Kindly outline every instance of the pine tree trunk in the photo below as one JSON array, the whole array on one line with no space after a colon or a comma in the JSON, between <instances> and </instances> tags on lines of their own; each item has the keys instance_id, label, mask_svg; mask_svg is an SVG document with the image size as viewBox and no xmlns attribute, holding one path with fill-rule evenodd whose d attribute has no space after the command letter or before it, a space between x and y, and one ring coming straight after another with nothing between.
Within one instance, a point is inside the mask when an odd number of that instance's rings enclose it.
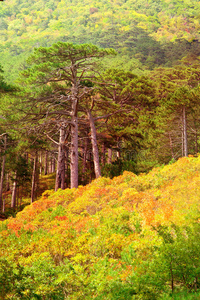
<instances>
[{"instance_id":1,"label":"pine tree trunk","mask_svg":"<svg viewBox=\"0 0 200 300\"><path fill-rule=\"evenodd\" d=\"M38 155L37 151L36 151L34 159L33 171L32 176L32 182L31 197L31 203L33 203L35 199L36 184L37 178L37 167L38 159Z\"/></svg>"},{"instance_id":2,"label":"pine tree trunk","mask_svg":"<svg viewBox=\"0 0 200 300\"><path fill-rule=\"evenodd\" d=\"M16 203L17 187L17 171L15 171L14 179L13 183L12 192L11 204L11 208L15 209L16 207Z\"/></svg>"},{"instance_id":3,"label":"pine tree trunk","mask_svg":"<svg viewBox=\"0 0 200 300\"><path fill-rule=\"evenodd\" d=\"M56 158L52 157L52 164L51 169L51 173L55 173L55 159Z\"/></svg>"},{"instance_id":4,"label":"pine tree trunk","mask_svg":"<svg viewBox=\"0 0 200 300\"><path fill-rule=\"evenodd\" d=\"M183 122L183 156L188 156L188 147L187 132L187 125L186 110L185 106L184 105L182 110L183 116L182 114Z\"/></svg>"},{"instance_id":5,"label":"pine tree trunk","mask_svg":"<svg viewBox=\"0 0 200 300\"><path fill-rule=\"evenodd\" d=\"M43 159L42 160L43 156L42 158L42 152L40 152L39 160L40 164L40 170L39 168L40 175L42 175L42 171Z\"/></svg>"},{"instance_id":6,"label":"pine tree trunk","mask_svg":"<svg viewBox=\"0 0 200 300\"><path fill-rule=\"evenodd\" d=\"M97 178L101 176L100 164L99 159L99 154L98 147L97 143L96 130L93 117L92 116L90 111L87 112L87 113L90 125L91 133L92 150L93 154L94 168L95 173L95 177Z\"/></svg>"},{"instance_id":7,"label":"pine tree trunk","mask_svg":"<svg viewBox=\"0 0 200 300\"><path fill-rule=\"evenodd\" d=\"M92 158L92 154L93 153L89 152L89 165L90 177L90 181L94 180L93 179L93 165Z\"/></svg>"},{"instance_id":8,"label":"pine tree trunk","mask_svg":"<svg viewBox=\"0 0 200 300\"><path fill-rule=\"evenodd\" d=\"M68 171L69 159L69 150L67 146L65 149L65 188L68 188L69 186L69 181L68 183L69 179Z\"/></svg>"},{"instance_id":9,"label":"pine tree trunk","mask_svg":"<svg viewBox=\"0 0 200 300\"><path fill-rule=\"evenodd\" d=\"M73 124L71 127L71 155L70 164L71 184L71 188L77 188L78 186L78 119L77 117L73 117L73 121L72 119Z\"/></svg>"},{"instance_id":10,"label":"pine tree trunk","mask_svg":"<svg viewBox=\"0 0 200 300\"><path fill-rule=\"evenodd\" d=\"M110 148L108 148L108 161L107 159L108 164L111 164L112 162L112 149Z\"/></svg>"},{"instance_id":11,"label":"pine tree trunk","mask_svg":"<svg viewBox=\"0 0 200 300\"><path fill-rule=\"evenodd\" d=\"M3 202L2 198L3 192L3 183L4 179L5 167L6 156L5 152L7 147L7 136L5 133L4 140L4 153L2 163L1 172L0 187L0 212L3 208L4 211L3 206Z\"/></svg>"},{"instance_id":12,"label":"pine tree trunk","mask_svg":"<svg viewBox=\"0 0 200 300\"><path fill-rule=\"evenodd\" d=\"M78 102L78 89L76 85L75 78L74 81L72 89L72 117L71 122L72 120L71 131L71 140L70 159L70 176L71 188L77 188L78 186L78 118L77 114Z\"/></svg>"},{"instance_id":13,"label":"pine tree trunk","mask_svg":"<svg viewBox=\"0 0 200 300\"><path fill-rule=\"evenodd\" d=\"M65 189L65 148L65 127L63 126L61 126L60 131L59 143L58 152L58 159L57 164L56 179L55 190L56 192L59 188L64 189Z\"/></svg>"},{"instance_id":14,"label":"pine tree trunk","mask_svg":"<svg viewBox=\"0 0 200 300\"><path fill-rule=\"evenodd\" d=\"M45 154L45 158L44 171L44 175L47 175L48 171L48 151L46 151Z\"/></svg>"},{"instance_id":15,"label":"pine tree trunk","mask_svg":"<svg viewBox=\"0 0 200 300\"><path fill-rule=\"evenodd\" d=\"M88 147L88 138L86 138L84 142L83 151L83 161L82 176L82 182L85 182L85 176L87 168L87 163Z\"/></svg>"}]
</instances>

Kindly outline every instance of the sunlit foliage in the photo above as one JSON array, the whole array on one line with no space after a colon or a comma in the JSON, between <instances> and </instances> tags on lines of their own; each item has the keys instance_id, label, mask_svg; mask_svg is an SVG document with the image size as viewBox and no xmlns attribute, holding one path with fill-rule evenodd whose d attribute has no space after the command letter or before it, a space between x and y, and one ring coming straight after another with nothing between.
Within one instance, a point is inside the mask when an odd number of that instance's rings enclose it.
<instances>
[{"instance_id":1,"label":"sunlit foliage","mask_svg":"<svg viewBox=\"0 0 200 300\"><path fill-rule=\"evenodd\" d=\"M199 288L200 267L199 263L200 231L199 199L200 191L200 157L181 158L174 164L152 170L148 175L142 174L137 176L130 172L125 172L120 176L112 179L100 178L86 186L71 190L45 191L41 199L28 206L14 218L10 218L0 224L0 253L1 257L0 268L4 271L0 273L0 281L5 282L6 286L1 293L0 299L66 299L162 299L166 293L181 291L196 292Z\"/></svg>"}]
</instances>

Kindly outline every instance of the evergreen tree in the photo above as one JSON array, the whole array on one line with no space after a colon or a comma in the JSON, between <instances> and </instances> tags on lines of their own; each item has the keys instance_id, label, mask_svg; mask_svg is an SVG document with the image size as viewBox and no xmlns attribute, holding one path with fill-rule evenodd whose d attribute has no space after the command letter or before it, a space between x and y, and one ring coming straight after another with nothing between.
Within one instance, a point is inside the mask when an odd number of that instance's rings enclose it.
<instances>
[{"instance_id":1,"label":"evergreen tree","mask_svg":"<svg viewBox=\"0 0 200 300\"><path fill-rule=\"evenodd\" d=\"M85 81L91 81L94 77L96 59L109 54L116 54L113 50L102 49L90 44L76 45L68 43L59 42L48 48L42 48L35 49L34 54L29 58L28 63L32 65L30 68L23 72L23 76L27 78L27 82L31 83L35 94L32 104L37 114L39 110L39 118L44 119L48 116L57 116L57 125L60 131L60 144L59 151L63 151L62 149L67 140L66 139L70 133L70 158L71 188L78 188L78 115L82 101L92 92L93 88L94 87L85 85ZM61 182L59 178L63 178L61 168L62 155L58 154L59 160L58 162L57 179ZM34 86L40 85L39 90ZM56 182L56 189L60 186ZM63 132L67 129L68 127L68 132Z\"/></svg>"}]
</instances>

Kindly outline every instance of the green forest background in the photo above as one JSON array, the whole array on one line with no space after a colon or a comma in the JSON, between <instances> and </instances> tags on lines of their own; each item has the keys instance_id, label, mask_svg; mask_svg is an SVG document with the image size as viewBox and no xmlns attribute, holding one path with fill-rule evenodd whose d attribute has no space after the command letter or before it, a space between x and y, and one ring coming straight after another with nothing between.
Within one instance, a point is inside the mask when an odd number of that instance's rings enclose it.
<instances>
[{"instance_id":1,"label":"green forest background","mask_svg":"<svg viewBox=\"0 0 200 300\"><path fill-rule=\"evenodd\" d=\"M25 59L32 51L34 47L45 46L49 46L54 42L60 41L78 43L91 43L104 48L114 48L119 54L117 58L108 65L122 67L127 71L141 72L147 70L160 66L164 66L171 67L187 55L199 55L199 20L200 6L199 1L135 1L131 0L123 1L70 1L66 0L58 1L14 1L8 0L1 3L0 10L0 52L1 62L4 67L6 77L9 82L13 82L15 80L19 70L23 66Z\"/></svg>"}]
</instances>

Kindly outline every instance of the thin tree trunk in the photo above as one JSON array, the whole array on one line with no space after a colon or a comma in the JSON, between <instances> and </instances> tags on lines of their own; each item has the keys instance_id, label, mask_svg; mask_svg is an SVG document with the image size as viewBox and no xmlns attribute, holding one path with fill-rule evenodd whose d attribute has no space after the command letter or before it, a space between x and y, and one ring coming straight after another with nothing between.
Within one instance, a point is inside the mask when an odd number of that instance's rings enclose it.
<instances>
[{"instance_id":1,"label":"thin tree trunk","mask_svg":"<svg viewBox=\"0 0 200 300\"><path fill-rule=\"evenodd\" d=\"M5 197L4 196L3 203L2 212L5 213L6 205Z\"/></svg>"},{"instance_id":2,"label":"thin tree trunk","mask_svg":"<svg viewBox=\"0 0 200 300\"><path fill-rule=\"evenodd\" d=\"M65 148L64 150L65 144L65 127L63 126L61 126L60 130L60 134L58 150L58 159L57 164L56 179L55 190L56 192L59 188L64 189L65 189Z\"/></svg>"},{"instance_id":3,"label":"thin tree trunk","mask_svg":"<svg viewBox=\"0 0 200 300\"><path fill-rule=\"evenodd\" d=\"M91 151L89 154L89 163L90 177L90 181L94 180L93 179L93 169L92 156Z\"/></svg>"},{"instance_id":4,"label":"thin tree trunk","mask_svg":"<svg viewBox=\"0 0 200 300\"><path fill-rule=\"evenodd\" d=\"M36 150L34 160L33 170L32 177L32 182L31 197L31 203L33 203L35 199L36 186L37 176L37 168L38 158L38 154Z\"/></svg>"},{"instance_id":5,"label":"thin tree trunk","mask_svg":"<svg viewBox=\"0 0 200 300\"><path fill-rule=\"evenodd\" d=\"M73 121L72 119L73 124L71 127L71 155L70 164L71 184L71 188L77 188L78 186L78 119L77 117L73 117Z\"/></svg>"},{"instance_id":6,"label":"thin tree trunk","mask_svg":"<svg viewBox=\"0 0 200 300\"><path fill-rule=\"evenodd\" d=\"M70 167L70 176L71 188L77 188L78 186L78 118L77 114L78 102L78 88L76 87L76 83L74 78L74 81L72 89L72 115L71 122L72 120L71 131L71 139Z\"/></svg>"},{"instance_id":7,"label":"thin tree trunk","mask_svg":"<svg viewBox=\"0 0 200 300\"><path fill-rule=\"evenodd\" d=\"M50 157L49 166L49 172L51 175L52 171L52 157Z\"/></svg>"},{"instance_id":8,"label":"thin tree trunk","mask_svg":"<svg viewBox=\"0 0 200 300\"><path fill-rule=\"evenodd\" d=\"M101 172L99 158L99 154L97 142L96 131L94 120L91 114L91 110L90 112L89 109L87 113L90 125L91 133L91 137L92 147L93 157L94 165L95 177L97 178L101 176Z\"/></svg>"},{"instance_id":9,"label":"thin tree trunk","mask_svg":"<svg viewBox=\"0 0 200 300\"><path fill-rule=\"evenodd\" d=\"M112 163L112 149L110 148L108 148L108 162L107 160L108 164L110 164Z\"/></svg>"},{"instance_id":10,"label":"thin tree trunk","mask_svg":"<svg viewBox=\"0 0 200 300\"><path fill-rule=\"evenodd\" d=\"M5 133L4 138L4 153L2 163L1 172L0 187L0 210L4 209L3 208L3 203L2 199L3 191L3 183L4 179L5 167L6 156L5 152L7 147L7 136Z\"/></svg>"},{"instance_id":11,"label":"thin tree trunk","mask_svg":"<svg viewBox=\"0 0 200 300\"><path fill-rule=\"evenodd\" d=\"M40 170L40 175L42 175L42 169L43 161L42 156L42 152L40 152L39 160L40 164L39 166L40 166L39 172Z\"/></svg>"},{"instance_id":12,"label":"thin tree trunk","mask_svg":"<svg viewBox=\"0 0 200 300\"><path fill-rule=\"evenodd\" d=\"M55 160L51 155L51 173L54 173L55 169Z\"/></svg>"},{"instance_id":13,"label":"thin tree trunk","mask_svg":"<svg viewBox=\"0 0 200 300\"><path fill-rule=\"evenodd\" d=\"M46 151L45 154L45 158L44 171L44 175L47 175L48 171L48 151Z\"/></svg>"},{"instance_id":14,"label":"thin tree trunk","mask_svg":"<svg viewBox=\"0 0 200 300\"><path fill-rule=\"evenodd\" d=\"M53 156L52 161L51 173L55 173L55 158Z\"/></svg>"},{"instance_id":15,"label":"thin tree trunk","mask_svg":"<svg viewBox=\"0 0 200 300\"><path fill-rule=\"evenodd\" d=\"M183 127L182 129L182 150L181 148L182 152L182 158L184 155L184 140Z\"/></svg>"},{"instance_id":16,"label":"thin tree trunk","mask_svg":"<svg viewBox=\"0 0 200 300\"><path fill-rule=\"evenodd\" d=\"M15 171L13 184L12 191L11 206L12 209L15 209L16 207L16 203L17 187L17 171Z\"/></svg>"},{"instance_id":17,"label":"thin tree trunk","mask_svg":"<svg viewBox=\"0 0 200 300\"><path fill-rule=\"evenodd\" d=\"M83 154L83 161L82 176L82 182L86 181L85 180L85 176L87 168L87 161L88 145L88 139L87 137L84 141Z\"/></svg>"},{"instance_id":18,"label":"thin tree trunk","mask_svg":"<svg viewBox=\"0 0 200 300\"><path fill-rule=\"evenodd\" d=\"M183 156L188 156L188 147L187 132L187 125L186 110L185 106L184 105L182 110L183 116L182 114L183 122Z\"/></svg>"},{"instance_id":19,"label":"thin tree trunk","mask_svg":"<svg viewBox=\"0 0 200 300\"><path fill-rule=\"evenodd\" d=\"M47 167L48 172L46 173L50 174L51 172L52 163L51 159L52 158L48 159L48 169Z\"/></svg>"},{"instance_id":20,"label":"thin tree trunk","mask_svg":"<svg viewBox=\"0 0 200 300\"><path fill-rule=\"evenodd\" d=\"M65 147L65 188L68 188L69 184L68 186L68 179L69 175L68 177L68 171L69 157L69 151L68 147Z\"/></svg>"}]
</instances>

